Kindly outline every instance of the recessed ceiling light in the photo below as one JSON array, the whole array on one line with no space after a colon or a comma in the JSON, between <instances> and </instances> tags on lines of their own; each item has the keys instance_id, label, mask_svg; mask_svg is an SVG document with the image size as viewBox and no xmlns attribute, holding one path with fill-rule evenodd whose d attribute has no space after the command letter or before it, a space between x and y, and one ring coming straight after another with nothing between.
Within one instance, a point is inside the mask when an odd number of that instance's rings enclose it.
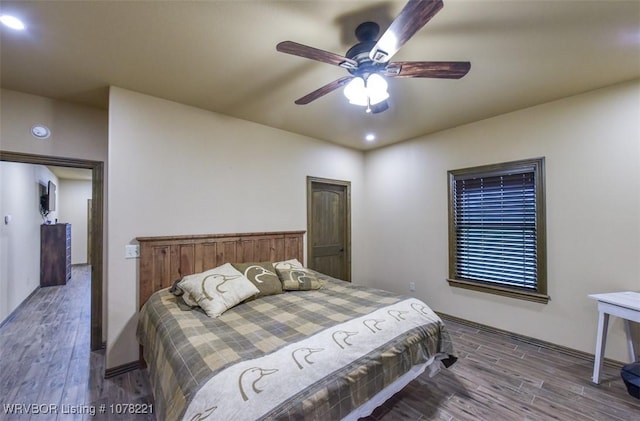
<instances>
[{"instance_id":1,"label":"recessed ceiling light","mask_svg":"<svg viewBox=\"0 0 640 421\"><path fill-rule=\"evenodd\" d=\"M17 30L24 30L25 26L23 22L19 19L13 16L9 15L0 15L0 22L6 26L12 29Z\"/></svg>"},{"instance_id":2,"label":"recessed ceiling light","mask_svg":"<svg viewBox=\"0 0 640 421\"><path fill-rule=\"evenodd\" d=\"M31 134L35 137L39 139L47 139L51 136L51 132L49 128L47 126L40 124L35 124L31 129Z\"/></svg>"},{"instance_id":3,"label":"recessed ceiling light","mask_svg":"<svg viewBox=\"0 0 640 421\"><path fill-rule=\"evenodd\" d=\"M373 134L368 134L365 136L365 140L369 142L371 142L375 140L375 135Z\"/></svg>"}]
</instances>

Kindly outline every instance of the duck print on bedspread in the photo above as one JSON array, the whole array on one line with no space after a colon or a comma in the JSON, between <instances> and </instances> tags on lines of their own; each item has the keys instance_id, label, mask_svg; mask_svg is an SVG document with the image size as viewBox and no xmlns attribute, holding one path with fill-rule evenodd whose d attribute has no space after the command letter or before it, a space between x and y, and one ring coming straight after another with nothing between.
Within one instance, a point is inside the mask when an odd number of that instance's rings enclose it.
<instances>
[{"instance_id":1,"label":"duck print on bedspread","mask_svg":"<svg viewBox=\"0 0 640 421\"><path fill-rule=\"evenodd\" d=\"M183 419L205 419L209 414L211 419L260 419L278 414L285 410L293 396L299 401L321 394L330 386L325 382L339 374L338 383L356 369L387 344L400 344L410 338L431 335L426 329L440 319L419 300L411 298L377 310L372 313L341 323L295 343L288 345L262 357L239 362L221 371L200 388L187 408ZM435 361L448 356L423 352L422 360L414 363L423 363L429 360Z\"/></svg>"}]
</instances>

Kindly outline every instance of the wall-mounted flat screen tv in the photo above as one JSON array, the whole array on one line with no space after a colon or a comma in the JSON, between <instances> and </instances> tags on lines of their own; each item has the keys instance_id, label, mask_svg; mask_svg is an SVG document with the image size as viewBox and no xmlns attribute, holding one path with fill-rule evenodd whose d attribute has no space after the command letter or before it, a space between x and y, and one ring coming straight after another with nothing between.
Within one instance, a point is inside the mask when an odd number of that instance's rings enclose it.
<instances>
[{"instance_id":1,"label":"wall-mounted flat screen tv","mask_svg":"<svg viewBox=\"0 0 640 421\"><path fill-rule=\"evenodd\" d=\"M56 211L56 185L52 181L48 181L46 191L40 198L41 202L41 212L45 215L52 211Z\"/></svg>"}]
</instances>

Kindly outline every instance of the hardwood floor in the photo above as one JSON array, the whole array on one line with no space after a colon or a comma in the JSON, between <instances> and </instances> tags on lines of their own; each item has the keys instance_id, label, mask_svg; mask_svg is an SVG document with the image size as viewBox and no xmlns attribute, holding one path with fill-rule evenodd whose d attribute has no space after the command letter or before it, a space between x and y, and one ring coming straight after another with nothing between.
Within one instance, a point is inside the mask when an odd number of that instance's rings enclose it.
<instances>
[{"instance_id":1,"label":"hardwood floor","mask_svg":"<svg viewBox=\"0 0 640 421\"><path fill-rule=\"evenodd\" d=\"M526 343L501 334L471 327L452 321L446 321L459 357L458 362L431 379L425 374L415 380L363 421L428 420L640 420L640 401L628 395L619 374L619 369L605 366L602 383L598 385L591 384L592 361ZM147 416L113 413L118 404L153 403L146 370L137 370L104 380L104 352L89 352L90 298L89 267L73 266L71 281L65 286L41 288L0 328L0 420L154 420L154 415ZM8 405L21 404L21 414L8 414ZM26 414L27 410L44 412L56 408L59 414ZM100 408L104 403L105 412L101 415Z\"/></svg>"}]
</instances>

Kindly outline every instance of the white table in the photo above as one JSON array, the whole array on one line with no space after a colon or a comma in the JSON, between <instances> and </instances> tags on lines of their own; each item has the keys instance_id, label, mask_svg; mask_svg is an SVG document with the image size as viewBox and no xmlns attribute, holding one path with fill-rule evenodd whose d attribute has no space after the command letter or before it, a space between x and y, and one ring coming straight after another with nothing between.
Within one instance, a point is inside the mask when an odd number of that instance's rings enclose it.
<instances>
[{"instance_id":1,"label":"white table","mask_svg":"<svg viewBox=\"0 0 640 421\"><path fill-rule=\"evenodd\" d=\"M602 369L606 343L609 315L613 315L624 319L624 324L627 337L628 348L630 359L633 363L637 354L635 348L634 340L631 329L631 320L640 324L640 293L636 292L613 292L615 293L593 294L588 297L597 300L599 315L595 358L593 375L592 379L594 383L598 384L600 380L600 373Z\"/></svg>"}]
</instances>

